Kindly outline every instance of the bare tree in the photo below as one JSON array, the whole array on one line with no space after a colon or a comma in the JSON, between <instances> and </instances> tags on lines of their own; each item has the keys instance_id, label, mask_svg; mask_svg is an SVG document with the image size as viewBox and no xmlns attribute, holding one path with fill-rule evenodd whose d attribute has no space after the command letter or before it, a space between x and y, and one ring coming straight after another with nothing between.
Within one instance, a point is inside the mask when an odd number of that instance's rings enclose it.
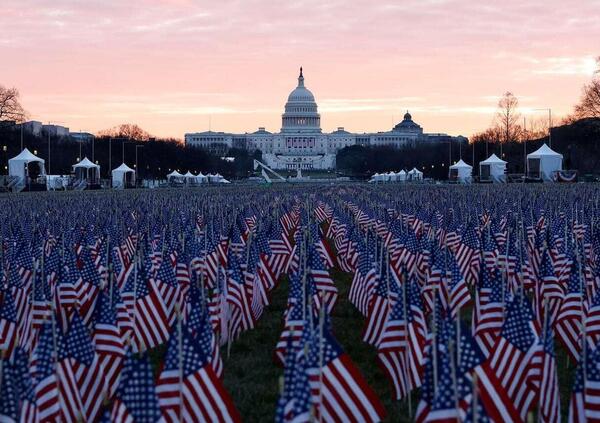
<instances>
[{"instance_id":1,"label":"bare tree","mask_svg":"<svg viewBox=\"0 0 600 423\"><path fill-rule=\"evenodd\" d=\"M498 106L499 110L497 113L496 118L498 125L502 130L501 143L507 143L512 141L516 141L519 139L521 128L519 124L520 115L517 110L518 106L518 99L510 92L506 92L499 101Z\"/></svg>"},{"instance_id":2,"label":"bare tree","mask_svg":"<svg viewBox=\"0 0 600 423\"><path fill-rule=\"evenodd\" d=\"M6 88L0 84L0 121L7 121L5 120L21 122L25 119L26 115L25 111L20 103L18 90L15 88Z\"/></svg>"},{"instance_id":3,"label":"bare tree","mask_svg":"<svg viewBox=\"0 0 600 423\"><path fill-rule=\"evenodd\" d=\"M521 136L522 139L530 140L535 139L539 139L543 138L547 136L549 132L548 125L549 123L547 118L543 117L539 117L535 118L529 118L526 122L527 126L526 131L527 133Z\"/></svg>"},{"instance_id":4,"label":"bare tree","mask_svg":"<svg viewBox=\"0 0 600 423\"><path fill-rule=\"evenodd\" d=\"M576 105L574 109L574 114L578 119L589 118L600 118L600 55L597 59L597 69L594 77L590 83L584 85L583 90L579 104Z\"/></svg>"},{"instance_id":5,"label":"bare tree","mask_svg":"<svg viewBox=\"0 0 600 423\"><path fill-rule=\"evenodd\" d=\"M151 136L148 132L144 130L136 124L122 124L115 127L105 130L100 131L98 135L103 136L128 138L134 140L143 141L147 141Z\"/></svg>"}]
</instances>

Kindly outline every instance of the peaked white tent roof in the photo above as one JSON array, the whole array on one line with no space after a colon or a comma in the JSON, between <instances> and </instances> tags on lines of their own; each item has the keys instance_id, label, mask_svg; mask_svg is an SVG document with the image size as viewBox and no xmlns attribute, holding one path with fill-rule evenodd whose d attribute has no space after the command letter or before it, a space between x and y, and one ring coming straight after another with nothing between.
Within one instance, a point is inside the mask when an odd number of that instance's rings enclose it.
<instances>
[{"instance_id":1,"label":"peaked white tent roof","mask_svg":"<svg viewBox=\"0 0 600 423\"><path fill-rule=\"evenodd\" d=\"M135 178L135 171L128 166L124 163L112 171L112 186L115 188L124 188L126 179L128 173L132 173Z\"/></svg>"},{"instance_id":2,"label":"peaked white tent roof","mask_svg":"<svg viewBox=\"0 0 600 423\"><path fill-rule=\"evenodd\" d=\"M39 162L43 163L46 161L36 156L32 153L26 148L24 148L22 152L18 155L8 161L12 161L35 162Z\"/></svg>"},{"instance_id":3,"label":"peaked white tent roof","mask_svg":"<svg viewBox=\"0 0 600 423\"><path fill-rule=\"evenodd\" d=\"M466 163L461 159L458 162L451 166L450 165L450 169L461 169L459 168L468 169L472 169L472 166Z\"/></svg>"},{"instance_id":4,"label":"peaked white tent roof","mask_svg":"<svg viewBox=\"0 0 600 423\"><path fill-rule=\"evenodd\" d=\"M117 171L124 172L136 172L124 163L123 162L120 166L114 169L113 168L113 172Z\"/></svg>"},{"instance_id":5,"label":"peaked white tent roof","mask_svg":"<svg viewBox=\"0 0 600 423\"><path fill-rule=\"evenodd\" d=\"M40 174L43 175L45 174L44 163L45 165L45 160L38 157L25 148L20 154L8 160L9 166L9 176L17 176L21 178L25 178L25 166L29 163L36 162L40 164Z\"/></svg>"},{"instance_id":6,"label":"peaked white tent roof","mask_svg":"<svg viewBox=\"0 0 600 423\"><path fill-rule=\"evenodd\" d=\"M493 154L485 160L479 163L482 164L506 164L507 162L501 159L494 154Z\"/></svg>"},{"instance_id":7,"label":"peaked white tent roof","mask_svg":"<svg viewBox=\"0 0 600 423\"><path fill-rule=\"evenodd\" d=\"M422 174L423 172L419 170L416 167L414 168L410 171L409 170L408 174Z\"/></svg>"},{"instance_id":8,"label":"peaked white tent roof","mask_svg":"<svg viewBox=\"0 0 600 423\"><path fill-rule=\"evenodd\" d=\"M168 174L167 177L167 178L174 177L181 177L185 176L181 174L175 170L174 171Z\"/></svg>"},{"instance_id":9,"label":"peaked white tent roof","mask_svg":"<svg viewBox=\"0 0 600 423\"><path fill-rule=\"evenodd\" d=\"M561 154L556 152L549 147L544 143L539 149L527 155L528 158L534 158L549 157L549 156L562 158L564 156Z\"/></svg>"},{"instance_id":10,"label":"peaked white tent roof","mask_svg":"<svg viewBox=\"0 0 600 423\"><path fill-rule=\"evenodd\" d=\"M187 178L196 178L197 176L193 174L189 171L184 175L182 176L185 176Z\"/></svg>"},{"instance_id":11,"label":"peaked white tent roof","mask_svg":"<svg viewBox=\"0 0 600 423\"><path fill-rule=\"evenodd\" d=\"M92 162L86 157L85 158L73 166L73 168L83 168L87 169L94 168L100 168L100 166Z\"/></svg>"},{"instance_id":12,"label":"peaked white tent roof","mask_svg":"<svg viewBox=\"0 0 600 423\"><path fill-rule=\"evenodd\" d=\"M407 172L403 169L399 171L398 174L401 175L406 175Z\"/></svg>"}]
</instances>

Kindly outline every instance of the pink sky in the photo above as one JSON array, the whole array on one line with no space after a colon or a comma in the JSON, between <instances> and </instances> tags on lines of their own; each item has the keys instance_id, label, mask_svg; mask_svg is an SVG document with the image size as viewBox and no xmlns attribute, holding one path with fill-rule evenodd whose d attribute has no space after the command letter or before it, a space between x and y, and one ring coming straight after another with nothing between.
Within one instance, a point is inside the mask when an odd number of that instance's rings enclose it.
<instances>
[{"instance_id":1,"label":"pink sky","mask_svg":"<svg viewBox=\"0 0 600 423\"><path fill-rule=\"evenodd\" d=\"M286 97L295 86L299 65L304 67L307 87L315 94L326 132L341 126L356 132L388 130L407 108L426 131L469 135L490 125L500 95L510 89L520 100L524 114L532 117L545 115L532 109L552 107L554 116L568 114L594 70L594 57L600 55L600 0L503 1L401 0L314 0L290 1L242 0L195 1L189 0L3 0L0 15L0 85L18 87L31 119L61 123L74 130L97 131L122 123L136 123L155 135L182 138L184 133L209 129L209 115L213 131L252 132L260 125L277 132Z\"/></svg>"}]
</instances>

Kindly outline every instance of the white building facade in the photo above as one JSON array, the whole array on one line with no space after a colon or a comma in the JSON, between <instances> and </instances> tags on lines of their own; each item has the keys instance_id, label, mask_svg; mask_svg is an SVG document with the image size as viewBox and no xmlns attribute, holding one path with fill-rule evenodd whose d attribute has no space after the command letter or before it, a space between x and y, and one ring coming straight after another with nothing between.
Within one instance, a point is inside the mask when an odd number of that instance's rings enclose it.
<instances>
[{"instance_id":1,"label":"white building facade","mask_svg":"<svg viewBox=\"0 0 600 423\"><path fill-rule=\"evenodd\" d=\"M320 116L314 96L305 86L301 67L297 86L288 97L282 117L282 126L279 133L271 133L260 127L255 133L237 134L210 131L184 134L186 146L194 146L221 154L229 148L244 148L250 151L261 150L263 162L274 169L330 170L335 168L335 159L338 151L352 145L392 146L398 148L414 147L418 142L434 142L440 140L463 141L465 137L451 137L445 134L424 134L423 129L412 120L412 116L407 112L403 120L390 131L386 132L356 134L345 131L342 126L332 133L323 133L320 124Z\"/></svg>"}]
</instances>

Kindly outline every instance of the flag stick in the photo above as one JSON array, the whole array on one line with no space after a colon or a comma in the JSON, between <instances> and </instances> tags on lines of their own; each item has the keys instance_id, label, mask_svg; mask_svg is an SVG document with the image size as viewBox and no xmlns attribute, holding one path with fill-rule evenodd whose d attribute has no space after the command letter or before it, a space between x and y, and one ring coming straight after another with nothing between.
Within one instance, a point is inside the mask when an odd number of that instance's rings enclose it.
<instances>
[{"instance_id":1,"label":"flag stick","mask_svg":"<svg viewBox=\"0 0 600 423\"><path fill-rule=\"evenodd\" d=\"M179 386L179 421L182 422L183 406L183 350L183 344L182 321L182 315L180 307L178 303L175 304L177 316L178 338L178 354Z\"/></svg>"},{"instance_id":2,"label":"flag stick","mask_svg":"<svg viewBox=\"0 0 600 423\"><path fill-rule=\"evenodd\" d=\"M405 326L405 340L406 344L405 353L405 375L408 389L407 394L408 405L409 411L409 420L412 416L412 399L411 401L412 383L410 377L410 370L409 372L411 352L410 354L411 344L408 338L409 332L409 325L407 315L407 308L408 304L407 297L407 286L408 281L402 276L404 280L402 281L403 291L403 300L404 304L403 313L404 314L403 318Z\"/></svg>"}]
</instances>

